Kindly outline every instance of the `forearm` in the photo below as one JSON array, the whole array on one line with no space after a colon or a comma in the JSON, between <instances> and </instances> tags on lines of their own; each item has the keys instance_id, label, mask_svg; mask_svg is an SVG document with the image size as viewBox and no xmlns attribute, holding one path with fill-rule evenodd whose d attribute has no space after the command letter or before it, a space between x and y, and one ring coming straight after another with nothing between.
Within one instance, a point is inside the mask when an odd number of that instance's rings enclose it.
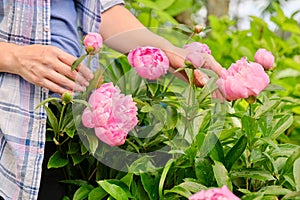
<instances>
[{"instance_id":1,"label":"forearm","mask_svg":"<svg viewBox=\"0 0 300 200\"><path fill-rule=\"evenodd\" d=\"M100 31L106 45L113 49L126 54L131 50L139 46L151 46L159 48L166 52L170 60L171 65L176 68L183 66L185 57L187 53L184 49L176 47L166 39L158 35L153 33L139 22L127 9L122 6L116 6L103 13Z\"/></svg>"},{"instance_id":2,"label":"forearm","mask_svg":"<svg viewBox=\"0 0 300 200\"><path fill-rule=\"evenodd\" d=\"M1 59L0 64L0 72L14 73L15 75L16 71L16 66L14 66L14 60L16 60L15 53L17 50L18 45L10 43L4 42L0 42L0 55Z\"/></svg>"}]
</instances>

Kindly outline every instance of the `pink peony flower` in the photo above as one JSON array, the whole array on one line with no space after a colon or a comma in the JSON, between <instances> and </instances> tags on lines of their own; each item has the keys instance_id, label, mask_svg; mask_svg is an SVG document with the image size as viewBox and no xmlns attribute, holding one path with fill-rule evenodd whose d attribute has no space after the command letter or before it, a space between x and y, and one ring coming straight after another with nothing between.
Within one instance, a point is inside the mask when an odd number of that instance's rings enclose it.
<instances>
[{"instance_id":1,"label":"pink peony flower","mask_svg":"<svg viewBox=\"0 0 300 200\"><path fill-rule=\"evenodd\" d=\"M194 67L202 67L204 63L204 60L202 56L201 55L202 53L211 54L211 51L207 45L199 42L194 42L183 46L183 48L187 50L188 52L187 56L186 56L185 60L187 63L191 63Z\"/></svg>"},{"instance_id":2,"label":"pink peony flower","mask_svg":"<svg viewBox=\"0 0 300 200\"><path fill-rule=\"evenodd\" d=\"M183 46L183 48L189 51L189 52L200 53L204 53L211 54L211 51L209 47L208 46L208 45L198 42L193 42L189 44Z\"/></svg>"},{"instance_id":3,"label":"pink peony flower","mask_svg":"<svg viewBox=\"0 0 300 200\"><path fill-rule=\"evenodd\" d=\"M226 99L230 101L235 100L241 98L246 98L250 96L256 96L268 85L270 81L268 76L265 72L263 68L260 64L252 62L248 63L246 59L242 58L235 63L230 66L228 70L223 69L221 77L217 80L217 84L220 90L225 96Z\"/></svg>"},{"instance_id":4,"label":"pink peony flower","mask_svg":"<svg viewBox=\"0 0 300 200\"><path fill-rule=\"evenodd\" d=\"M102 141L106 143L111 146L118 146L124 144L128 133L130 131L135 127L138 122L137 115L137 108L130 95L125 96L124 94L121 94L119 88L115 86L111 82L104 84L99 88L94 91L90 97L88 102L92 108L92 111L88 108L85 109L82 115L82 123L85 127L90 128L94 128L96 136Z\"/></svg>"},{"instance_id":5,"label":"pink peony flower","mask_svg":"<svg viewBox=\"0 0 300 200\"><path fill-rule=\"evenodd\" d=\"M147 79L154 80L161 76L162 75L166 74L169 67L169 62L168 58L164 52L161 49L153 47L145 46L147 47L139 47L129 52L128 57L129 64L135 68L138 74L142 77Z\"/></svg>"},{"instance_id":6,"label":"pink peony flower","mask_svg":"<svg viewBox=\"0 0 300 200\"><path fill-rule=\"evenodd\" d=\"M221 187L223 188L216 188L208 190L203 190L189 197L189 200L239 200L239 198L232 193L226 186Z\"/></svg>"},{"instance_id":7,"label":"pink peony flower","mask_svg":"<svg viewBox=\"0 0 300 200\"><path fill-rule=\"evenodd\" d=\"M87 53L90 54L94 55L98 53L101 50L102 46L103 40L100 34L94 32L90 32L84 37L83 42L84 46Z\"/></svg>"},{"instance_id":8,"label":"pink peony flower","mask_svg":"<svg viewBox=\"0 0 300 200\"><path fill-rule=\"evenodd\" d=\"M260 48L260 50L259 48L255 54L254 58L255 62L256 62L262 65L266 70L271 69L274 63L275 58L274 58L273 54L269 51L268 51L265 49Z\"/></svg>"}]
</instances>

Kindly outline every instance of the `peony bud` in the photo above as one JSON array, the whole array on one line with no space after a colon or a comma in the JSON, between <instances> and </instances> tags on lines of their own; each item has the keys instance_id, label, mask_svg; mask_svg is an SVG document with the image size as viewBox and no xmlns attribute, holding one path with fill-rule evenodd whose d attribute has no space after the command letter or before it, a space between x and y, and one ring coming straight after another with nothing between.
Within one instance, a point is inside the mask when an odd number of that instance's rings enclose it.
<instances>
[{"instance_id":1,"label":"peony bud","mask_svg":"<svg viewBox=\"0 0 300 200\"><path fill-rule=\"evenodd\" d=\"M84 37L83 42L85 49L87 53L87 54L91 54L93 55L98 54L102 47L103 40L100 34L91 32Z\"/></svg>"},{"instance_id":2,"label":"peony bud","mask_svg":"<svg viewBox=\"0 0 300 200\"><path fill-rule=\"evenodd\" d=\"M65 92L63 93L61 99L62 97L62 103L65 104L71 103L73 100L73 94L69 92Z\"/></svg>"},{"instance_id":3,"label":"peony bud","mask_svg":"<svg viewBox=\"0 0 300 200\"><path fill-rule=\"evenodd\" d=\"M200 25L196 25L195 28L194 32L197 34L201 33L204 29L204 27Z\"/></svg>"},{"instance_id":4,"label":"peony bud","mask_svg":"<svg viewBox=\"0 0 300 200\"><path fill-rule=\"evenodd\" d=\"M254 58L255 62L259 63L260 64L264 67L264 69L268 70L271 69L274 63L274 59L275 59L273 55L270 51L268 51L265 49L260 48L260 50L259 48L255 54Z\"/></svg>"}]
</instances>

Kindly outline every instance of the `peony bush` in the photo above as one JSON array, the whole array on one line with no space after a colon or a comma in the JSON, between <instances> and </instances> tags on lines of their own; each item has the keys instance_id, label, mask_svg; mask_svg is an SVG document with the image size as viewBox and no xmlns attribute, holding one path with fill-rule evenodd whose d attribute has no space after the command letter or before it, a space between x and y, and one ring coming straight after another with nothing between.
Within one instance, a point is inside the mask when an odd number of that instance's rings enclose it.
<instances>
[{"instance_id":1,"label":"peony bush","mask_svg":"<svg viewBox=\"0 0 300 200\"><path fill-rule=\"evenodd\" d=\"M190 79L196 69L206 73L209 78L203 88L196 87L167 73L163 55L158 56L161 50L150 47L142 47L130 56L122 56L104 61L108 53L100 54L100 62L107 63L101 70L95 72L95 77L86 91L71 97L67 94L63 95L62 105L59 98L50 98L44 103L48 116L47 138L57 144L57 152L49 159L48 168L63 168L67 176L62 182L68 186L69 192L64 199L145 199L149 200L172 199L274 199L299 199L300 183L299 97L297 72L299 64L299 45L294 41L300 41L296 26L288 30L286 23L294 23L291 19L280 14L281 10L277 8L276 14L272 18L284 31L290 31L291 36L284 40L268 29L261 19L254 18L249 30L235 31L231 26L232 21L210 17L212 32L204 39L195 34L192 39L198 42L186 44L192 56L186 59L195 67L185 66L184 69ZM201 60L199 54L212 53L224 68L221 77L201 68ZM214 101L212 94L218 87L228 101ZM181 33L173 31L168 38L172 41L177 41L182 47ZM141 71L148 73L143 78L134 66L135 60L142 67ZM57 109L53 111L46 106L46 102L52 102ZM149 64L155 57L163 63L155 62ZM147 66L153 67L152 72Z\"/></svg>"}]
</instances>

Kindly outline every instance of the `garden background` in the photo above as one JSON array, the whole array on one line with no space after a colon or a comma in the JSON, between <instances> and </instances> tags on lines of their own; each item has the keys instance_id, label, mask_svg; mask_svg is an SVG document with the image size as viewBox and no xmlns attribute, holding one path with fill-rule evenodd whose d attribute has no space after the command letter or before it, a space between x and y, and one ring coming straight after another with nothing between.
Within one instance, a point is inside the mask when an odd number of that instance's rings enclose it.
<instances>
[{"instance_id":1,"label":"garden background","mask_svg":"<svg viewBox=\"0 0 300 200\"><path fill-rule=\"evenodd\" d=\"M159 0L127 0L126 6L143 24L154 32L167 38L173 43L179 46L195 41L207 44L210 48L214 57L223 67L227 68L242 57L252 60L257 49L264 48L272 52L275 57L274 68L268 72L271 83L257 98L255 102L243 99L231 102L220 103L210 98L217 78L212 72L205 71L212 77L204 88L196 88L170 74L155 81L150 81L140 78L129 64L125 55L121 55L106 48L102 50L99 57L105 81L118 85L123 93L131 95L137 104L139 124L128 136L125 144L119 147L110 147L100 142L87 130L80 125L80 114L84 108L81 99L65 105L56 104L59 113L55 115L48 109L48 122L52 128L48 129L47 137L57 144L58 150L51 158L48 164L48 168L61 168L65 170L66 178L63 182L69 186L70 194L64 199L146 199L186 199L200 190L226 186L236 195L242 199L300 199L300 85L299 81L300 71L300 26L296 19L297 11L288 16L283 12L282 4L289 1L271 1L262 10L262 16L268 16L273 25L271 29L263 18L251 16L249 28L239 29L239 20L227 16L229 1ZM203 26L210 27L195 35L196 14L202 6L207 6L208 17ZM191 69L186 69L187 74L191 73Z\"/></svg>"}]
</instances>

